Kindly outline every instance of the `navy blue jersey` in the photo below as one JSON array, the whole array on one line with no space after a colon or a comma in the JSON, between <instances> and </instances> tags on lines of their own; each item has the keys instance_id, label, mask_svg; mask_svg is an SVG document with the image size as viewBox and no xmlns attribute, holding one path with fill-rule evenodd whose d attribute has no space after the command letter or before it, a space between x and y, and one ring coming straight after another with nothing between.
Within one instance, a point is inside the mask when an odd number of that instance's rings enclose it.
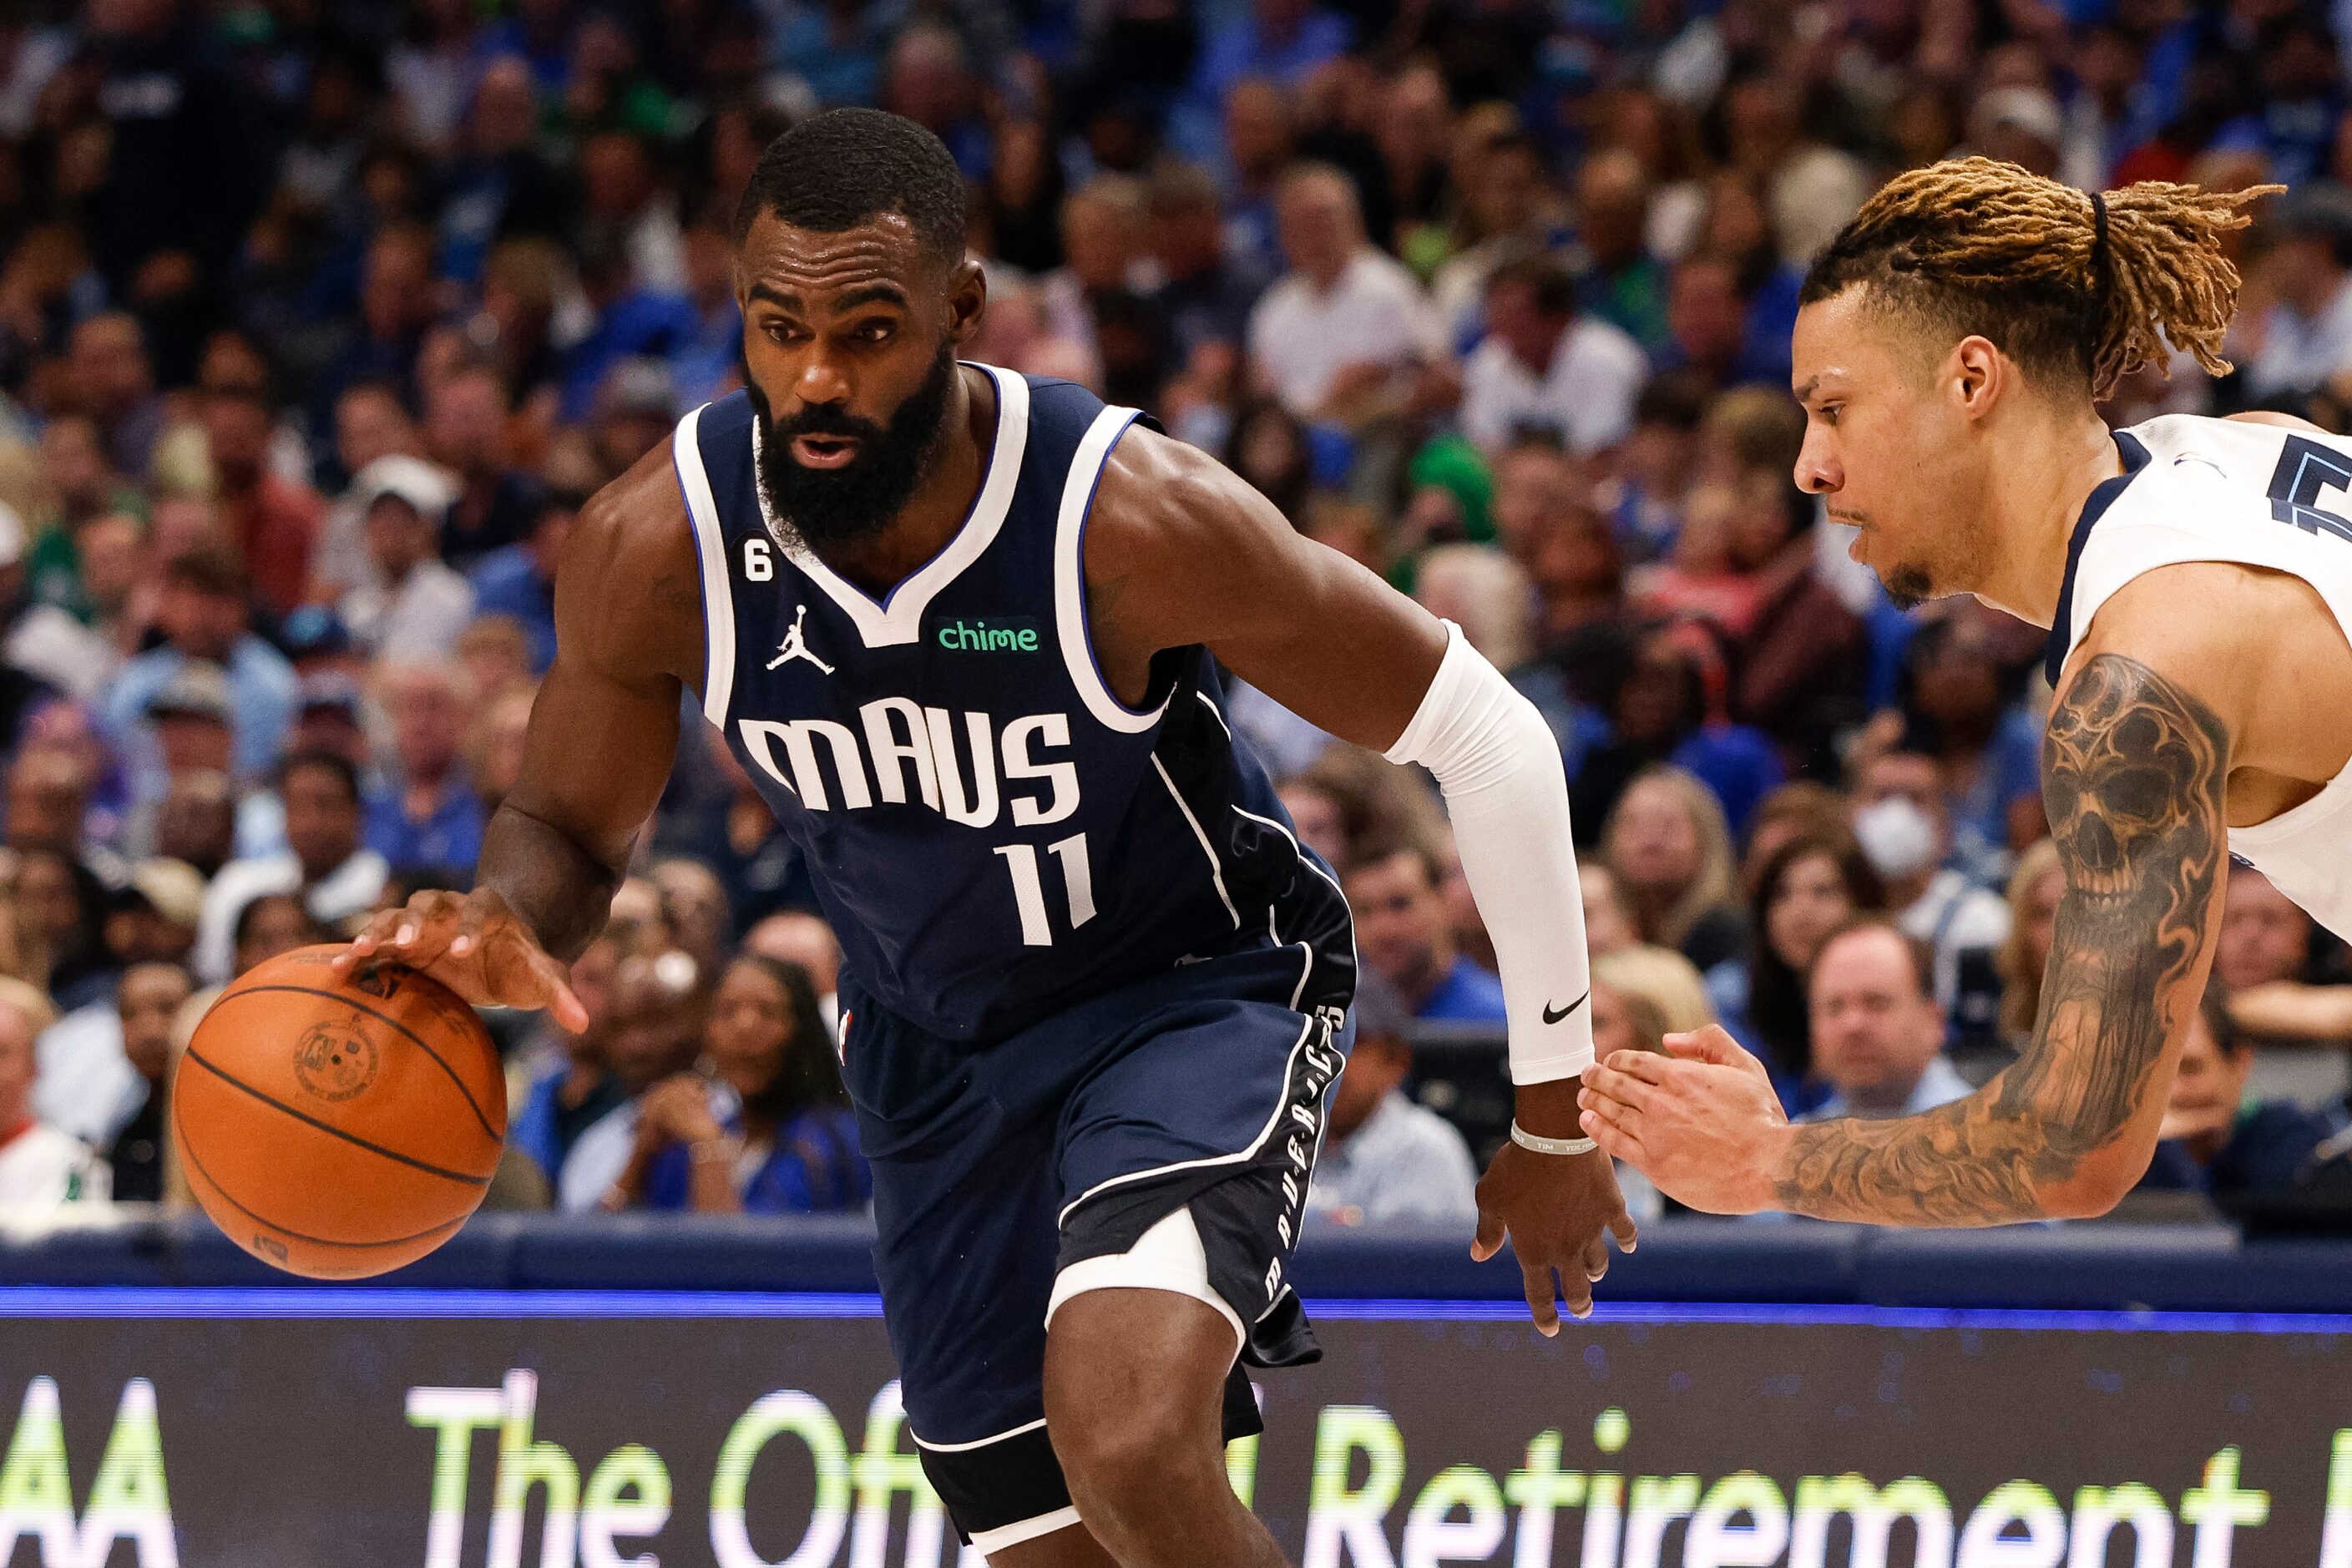
<instances>
[{"instance_id":1,"label":"navy blue jersey","mask_svg":"<svg viewBox=\"0 0 2352 1568\"><path fill-rule=\"evenodd\" d=\"M1309 970L1317 953L1349 954L1345 907L1325 865L1298 846L1264 770L1228 731L1215 662L1199 647L1158 655L1143 708L1128 708L1106 684L1091 650L1082 570L1083 532L1105 460L1138 411L1110 407L1076 385L982 367L996 385L997 421L982 482L968 517L940 553L877 602L772 527L759 481L753 408L740 392L686 416L673 451L697 538L706 606L705 709L805 858L858 991L908 1023L950 1040L985 1043L1144 974L1244 943L1302 944Z\"/></svg>"}]
</instances>

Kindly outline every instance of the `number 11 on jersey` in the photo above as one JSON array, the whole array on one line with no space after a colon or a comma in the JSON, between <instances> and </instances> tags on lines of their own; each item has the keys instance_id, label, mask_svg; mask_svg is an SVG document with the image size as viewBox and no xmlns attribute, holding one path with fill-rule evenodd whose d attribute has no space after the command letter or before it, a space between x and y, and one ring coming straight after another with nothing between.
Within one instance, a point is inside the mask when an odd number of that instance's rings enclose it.
<instances>
[{"instance_id":1,"label":"number 11 on jersey","mask_svg":"<svg viewBox=\"0 0 2352 1568\"><path fill-rule=\"evenodd\" d=\"M1004 858L1010 869L1024 945L1049 946L1055 942L1036 847L1026 843L996 847L994 853ZM1085 925L1096 913L1085 835L1081 833L1048 845L1046 849L1059 860L1066 890L1071 929Z\"/></svg>"}]
</instances>

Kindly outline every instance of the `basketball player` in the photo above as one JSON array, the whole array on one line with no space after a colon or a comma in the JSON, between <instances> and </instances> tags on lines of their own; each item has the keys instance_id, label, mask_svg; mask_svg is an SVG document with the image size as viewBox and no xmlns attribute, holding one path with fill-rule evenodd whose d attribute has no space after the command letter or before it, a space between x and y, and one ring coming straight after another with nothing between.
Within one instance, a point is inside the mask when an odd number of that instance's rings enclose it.
<instances>
[{"instance_id":1,"label":"basketball player","mask_svg":"<svg viewBox=\"0 0 2352 1568\"><path fill-rule=\"evenodd\" d=\"M1811 268L1794 336L1794 383L1810 418L1796 479L1861 532L1850 548L1903 604L1963 591L2051 629L2046 668L2056 693L2042 754L2044 803L2067 876L2033 1036L2018 1060L1969 1097L1904 1120L1787 1125L1760 1065L1715 1028L1674 1039L1671 1059L1617 1053L1584 1079L1585 1126L1678 1200L1717 1213L1780 1208L1830 1219L1919 1226L1973 1226L2105 1213L2147 1167L2179 1051L2207 979L2231 853L2245 858L2329 929L2352 936L2352 443L2286 416L2163 417L2110 435L2094 405L2140 363L2181 349L2216 374L2238 279L2222 246L2253 196L2148 183L2091 197L2010 165L1972 158L1911 172L1883 188Z\"/></svg>"},{"instance_id":2,"label":"basketball player","mask_svg":"<svg viewBox=\"0 0 2352 1568\"><path fill-rule=\"evenodd\" d=\"M1591 1059L1586 958L1561 762L1543 721L1460 636L1339 554L1308 542L1224 468L1076 386L956 362L984 306L983 273L964 257L964 184L944 147L908 121L862 110L815 117L767 149L736 220L748 389L701 409L583 512L558 578L559 652L534 710L521 778L490 825L473 895L425 895L373 921L351 950L426 967L477 1001L541 1006L579 1026L562 964L590 941L670 768L686 685L805 853L842 946L843 1068L876 1180L877 1268L912 1433L960 1531L1001 1565L1276 1564L1280 1555L1224 1479L1223 1442L1258 1425L1241 1368L1311 1360L1315 1345L1285 1274L1346 1034L1355 965L1348 914L1328 866L1298 845L1265 774L1227 729L1224 668L1336 734L1431 768L1448 795L1464 863L1502 960L1520 1129L1484 1180L1478 1256L1513 1237L1538 1324L1556 1332L1554 1268L1580 1313L1604 1268L1603 1230L1633 1239L1608 1160L1576 1137L1575 1078Z\"/></svg>"}]
</instances>

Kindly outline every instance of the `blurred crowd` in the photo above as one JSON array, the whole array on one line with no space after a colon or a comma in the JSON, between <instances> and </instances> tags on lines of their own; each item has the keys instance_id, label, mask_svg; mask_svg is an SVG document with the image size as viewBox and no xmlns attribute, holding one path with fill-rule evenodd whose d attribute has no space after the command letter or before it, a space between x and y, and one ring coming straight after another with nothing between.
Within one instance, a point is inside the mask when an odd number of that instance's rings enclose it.
<instances>
[{"instance_id":1,"label":"blurred crowd","mask_svg":"<svg viewBox=\"0 0 2352 1568\"><path fill-rule=\"evenodd\" d=\"M552 648L551 577L577 508L739 374L730 215L765 142L822 106L877 103L935 130L964 169L992 303L970 358L1081 382L1226 459L1293 521L1459 623L1550 722L1572 790L1604 1049L1718 1020L1768 1063L1791 1115L1895 1114L1965 1093L2029 1035L2060 881L2038 795L2041 634L1967 601L1898 615L1790 476L1803 424L1788 394L1789 337L1802 267L1889 173L1971 151L2093 187L2147 178L2290 185L2237 240L2246 283L2224 380L2181 363L2122 388L2112 418L2282 406L2338 429L2352 420L2352 145L2340 37L2352 10L2280 0L17 0L0 25L0 1211L181 1198L166 1115L173 1056L214 987L422 888L467 886ZM517 1134L493 1202L565 1208L845 1209L867 1201L830 1044L837 951L800 861L745 777L689 717L683 753L606 935L578 965L589 1030L501 1017ZM1464 1216L1475 1162L1498 1136L1500 991L1433 790L1244 690L1234 707L1309 839L1344 873L1368 976L1356 1058L1338 1092L1316 1205L1341 1223ZM2221 963L2149 1180L2181 1211L2326 1202L2337 1184L2352 1000L2343 948L2244 868L2233 873Z\"/></svg>"}]
</instances>

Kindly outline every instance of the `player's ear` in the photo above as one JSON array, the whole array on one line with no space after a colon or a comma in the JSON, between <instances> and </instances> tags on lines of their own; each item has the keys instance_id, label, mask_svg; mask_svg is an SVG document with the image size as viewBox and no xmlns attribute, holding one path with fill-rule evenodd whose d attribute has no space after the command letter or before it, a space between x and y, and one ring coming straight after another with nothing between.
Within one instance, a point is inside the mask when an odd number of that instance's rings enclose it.
<instances>
[{"instance_id":1,"label":"player's ear","mask_svg":"<svg viewBox=\"0 0 2352 1568\"><path fill-rule=\"evenodd\" d=\"M1965 416L1980 419L1990 413L2006 390L2006 383L2012 372L2012 367L1990 340L1971 333L1956 345L1948 363L1945 385Z\"/></svg>"},{"instance_id":2,"label":"player's ear","mask_svg":"<svg viewBox=\"0 0 2352 1568\"><path fill-rule=\"evenodd\" d=\"M985 308L986 291L985 274L980 263L966 257L957 262L950 276L947 291L950 341L961 346L977 331Z\"/></svg>"}]
</instances>

